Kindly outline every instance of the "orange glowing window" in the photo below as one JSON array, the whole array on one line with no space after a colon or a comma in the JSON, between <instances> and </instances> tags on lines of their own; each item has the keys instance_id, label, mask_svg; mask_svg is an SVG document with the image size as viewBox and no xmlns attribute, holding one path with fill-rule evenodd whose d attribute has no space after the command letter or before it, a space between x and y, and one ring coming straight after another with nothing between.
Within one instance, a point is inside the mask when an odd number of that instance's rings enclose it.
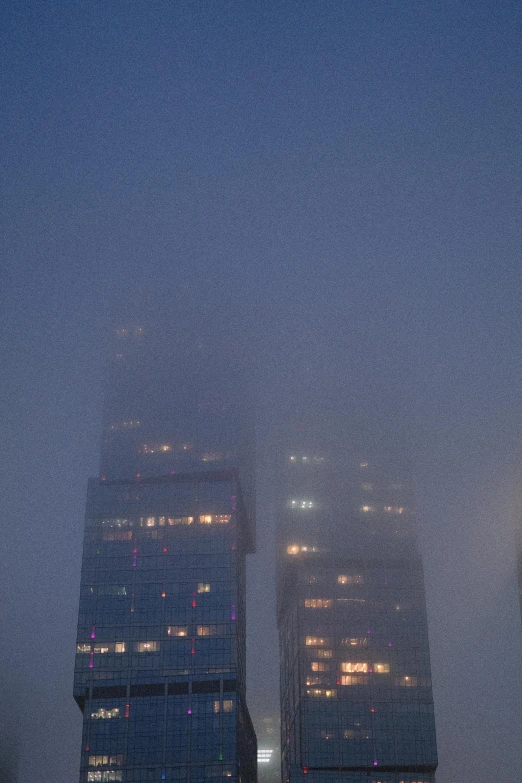
<instances>
[{"instance_id":1,"label":"orange glowing window","mask_svg":"<svg viewBox=\"0 0 522 783\"><path fill-rule=\"evenodd\" d=\"M167 631L168 635L178 637L184 637L188 636L188 626L174 625L167 626Z\"/></svg>"},{"instance_id":2,"label":"orange glowing window","mask_svg":"<svg viewBox=\"0 0 522 783\"><path fill-rule=\"evenodd\" d=\"M369 666L367 662L341 662L341 672L358 673L367 673Z\"/></svg>"},{"instance_id":3,"label":"orange glowing window","mask_svg":"<svg viewBox=\"0 0 522 783\"><path fill-rule=\"evenodd\" d=\"M368 676L354 675L342 675L340 679L340 684L344 686L367 685L369 680Z\"/></svg>"}]
</instances>

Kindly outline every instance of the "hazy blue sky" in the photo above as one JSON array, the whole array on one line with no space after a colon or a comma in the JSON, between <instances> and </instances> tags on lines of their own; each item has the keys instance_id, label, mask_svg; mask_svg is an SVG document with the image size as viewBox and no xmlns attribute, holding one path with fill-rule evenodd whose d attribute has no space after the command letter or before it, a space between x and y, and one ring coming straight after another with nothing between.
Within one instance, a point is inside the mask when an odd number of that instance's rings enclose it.
<instances>
[{"instance_id":1,"label":"hazy blue sky","mask_svg":"<svg viewBox=\"0 0 522 783\"><path fill-rule=\"evenodd\" d=\"M522 5L506 0L266 0L262 1L145 0L6 0L2 12L1 134L3 151L1 318L3 443L0 643L1 667L21 723L21 783L70 783L78 773L81 720L71 695L85 485L97 469L107 327L130 311L151 319L176 319L187 310L207 327L240 330L251 341L254 363L276 369L288 400L295 368L309 365L326 387L342 387L365 366L391 368L405 383L425 566L440 757L439 783L520 783L521 645L510 500L521 461L522 271L520 256ZM260 596L271 559L272 513L263 500L268 484L266 451L260 455L259 552L250 567L250 702L258 705L277 674L272 605ZM274 394L266 380L260 386L265 427Z\"/></svg>"}]
</instances>

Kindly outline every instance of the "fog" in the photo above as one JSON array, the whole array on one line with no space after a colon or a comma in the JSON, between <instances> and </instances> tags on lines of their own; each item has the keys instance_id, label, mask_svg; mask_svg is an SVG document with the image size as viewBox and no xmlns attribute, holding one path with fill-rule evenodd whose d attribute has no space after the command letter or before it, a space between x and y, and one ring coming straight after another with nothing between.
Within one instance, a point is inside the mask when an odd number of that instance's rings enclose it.
<instances>
[{"instance_id":1,"label":"fog","mask_svg":"<svg viewBox=\"0 0 522 783\"><path fill-rule=\"evenodd\" d=\"M7 722L19 745L19 783L67 783L79 773L81 715L71 696L86 481L98 471L108 348L115 325L143 320L151 330L201 335L237 349L243 374L250 383L257 431L257 551L248 562L248 703L255 720L278 709L273 473L285 421L299 408L316 411L317 429L329 437L346 431L354 417L394 431L411 464L418 514L419 546L424 562L439 752L438 783L518 783L520 776L521 633L511 500L520 478L522 340L520 306L520 5L506 0L469 3L387 2L262 3L210 2L47 3L7 0L4 19L3 141L1 406L3 436L0 649L2 680L10 684Z\"/></svg>"}]
</instances>

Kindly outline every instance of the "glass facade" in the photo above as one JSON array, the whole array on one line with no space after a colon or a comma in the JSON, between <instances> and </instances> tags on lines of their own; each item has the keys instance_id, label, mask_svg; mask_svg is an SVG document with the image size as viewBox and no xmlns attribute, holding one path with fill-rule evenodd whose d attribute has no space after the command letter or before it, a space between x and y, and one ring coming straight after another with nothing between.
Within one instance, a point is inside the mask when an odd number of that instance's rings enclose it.
<instances>
[{"instance_id":1,"label":"glass facade","mask_svg":"<svg viewBox=\"0 0 522 783\"><path fill-rule=\"evenodd\" d=\"M422 563L416 549L412 496L404 480L403 470L394 471L384 460L297 452L287 455L282 482L281 514L278 537L279 556L278 613L281 660L281 720L283 780L330 783L433 783L437 760Z\"/></svg>"},{"instance_id":2,"label":"glass facade","mask_svg":"<svg viewBox=\"0 0 522 783\"><path fill-rule=\"evenodd\" d=\"M187 419L182 439L175 430L184 426L179 408L173 409L169 432L161 433L161 422L170 420L159 395L149 405L143 377L151 377L150 352L139 345L143 335L138 329L121 335L130 341L129 359L118 349L106 410L101 474L88 487L74 689L75 699L84 713L80 782L158 783L162 781L204 782L228 779L246 782L256 780L256 741L245 700L245 554L252 549L252 524L242 480L247 470L230 443L219 444L219 432L231 433L226 423L234 418L221 402L216 418L193 392L178 400ZM163 402L167 406L173 402L166 393ZM191 379L198 375L192 364ZM208 459L211 449L218 457Z\"/></svg>"}]
</instances>

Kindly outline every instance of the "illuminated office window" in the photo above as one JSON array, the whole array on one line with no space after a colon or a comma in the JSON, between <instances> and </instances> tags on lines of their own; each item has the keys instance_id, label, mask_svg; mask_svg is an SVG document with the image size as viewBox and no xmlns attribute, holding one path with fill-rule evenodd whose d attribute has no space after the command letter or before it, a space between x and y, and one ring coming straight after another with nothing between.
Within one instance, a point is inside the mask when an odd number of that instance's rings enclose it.
<instances>
[{"instance_id":1,"label":"illuminated office window","mask_svg":"<svg viewBox=\"0 0 522 783\"><path fill-rule=\"evenodd\" d=\"M305 599L304 604L305 608L331 608L333 603L332 599Z\"/></svg>"},{"instance_id":2,"label":"illuminated office window","mask_svg":"<svg viewBox=\"0 0 522 783\"><path fill-rule=\"evenodd\" d=\"M397 685L405 687L414 687L418 685L418 678L414 676L405 676L398 678Z\"/></svg>"},{"instance_id":3,"label":"illuminated office window","mask_svg":"<svg viewBox=\"0 0 522 783\"><path fill-rule=\"evenodd\" d=\"M101 766L120 766L124 763L123 760L123 755L92 755L88 757L88 765L96 767Z\"/></svg>"},{"instance_id":4,"label":"illuminated office window","mask_svg":"<svg viewBox=\"0 0 522 783\"><path fill-rule=\"evenodd\" d=\"M169 526L180 525L189 525L193 523L194 519L192 516L183 516L181 517L168 517L167 520Z\"/></svg>"},{"instance_id":5,"label":"illuminated office window","mask_svg":"<svg viewBox=\"0 0 522 783\"><path fill-rule=\"evenodd\" d=\"M140 653L155 652L160 650L160 641L140 641L142 642L137 642L135 646L135 650Z\"/></svg>"},{"instance_id":6,"label":"illuminated office window","mask_svg":"<svg viewBox=\"0 0 522 783\"><path fill-rule=\"evenodd\" d=\"M111 719L120 717L120 709L116 708L108 709L101 708L96 711L91 713L91 719Z\"/></svg>"},{"instance_id":7,"label":"illuminated office window","mask_svg":"<svg viewBox=\"0 0 522 783\"><path fill-rule=\"evenodd\" d=\"M325 637L311 636L305 636L305 644L308 646L328 646L331 640Z\"/></svg>"},{"instance_id":8,"label":"illuminated office window","mask_svg":"<svg viewBox=\"0 0 522 783\"><path fill-rule=\"evenodd\" d=\"M369 681L368 676L360 675L342 675L340 679L343 686L363 685L367 685Z\"/></svg>"},{"instance_id":9,"label":"illuminated office window","mask_svg":"<svg viewBox=\"0 0 522 783\"><path fill-rule=\"evenodd\" d=\"M307 676L306 679L305 684L308 686L320 685L325 683L325 679L323 676L319 675L315 675L311 676Z\"/></svg>"},{"instance_id":10,"label":"illuminated office window","mask_svg":"<svg viewBox=\"0 0 522 783\"><path fill-rule=\"evenodd\" d=\"M358 647L363 647L367 646L368 642L368 637L349 637L340 640L341 646Z\"/></svg>"},{"instance_id":11,"label":"illuminated office window","mask_svg":"<svg viewBox=\"0 0 522 783\"><path fill-rule=\"evenodd\" d=\"M389 673L390 671L390 665L387 663L374 663L373 667L373 671L376 673Z\"/></svg>"},{"instance_id":12,"label":"illuminated office window","mask_svg":"<svg viewBox=\"0 0 522 783\"><path fill-rule=\"evenodd\" d=\"M197 592L200 593L209 593L210 591L210 584L208 583L198 583L197 588Z\"/></svg>"},{"instance_id":13,"label":"illuminated office window","mask_svg":"<svg viewBox=\"0 0 522 783\"><path fill-rule=\"evenodd\" d=\"M316 661L312 661L311 664L311 670L317 672L324 672L329 670L329 664L321 661L322 662Z\"/></svg>"},{"instance_id":14,"label":"illuminated office window","mask_svg":"<svg viewBox=\"0 0 522 783\"><path fill-rule=\"evenodd\" d=\"M293 544L294 545L288 545L286 550L288 555L289 554L294 555L299 553L300 549L301 548L297 545Z\"/></svg>"},{"instance_id":15,"label":"illuminated office window","mask_svg":"<svg viewBox=\"0 0 522 783\"><path fill-rule=\"evenodd\" d=\"M370 505L365 505L367 504L360 506L360 510L365 513L371 513L374 511L374 507Z\"/></svg>"},{"instance_id":16,"label":"illuminated office window","mask_svg":"<svg viewBox=\"0 0 522 783\"><path fill-rule=\"evenodd\" d=\"M358 673L364 673L368 672L368 666L369 666L367 662L341 662L341 672Z\"/></svg>"},{"instance_id":17,"label":"illuminated office window","mask_svg":"<svg viewBox=\"0 0 522 783\"><path fill-rule=\"evenodd\" d=\"M306 695L319 698L336 698L337 694L337 690L333 689L312 688L306 690Z\"/></svg>"},{"instance_id":18,"label":"illuminated office window","mask_svg":"<svg viewBox=\"0 0 522 783\"><path fill-rule=\"evenodd\" d=\"M306 499L297 499L293 498L288 502L288 506L293 509L310 509L314 508L314 502L310 500Z\"/></svg>"},{"instance_id":19,"label":"illuminated office window","mask_svg":"<svg viewBox=\"0 0 522 783\"><path fill-rule=\"evenodd\" d=\"M208 525L215 524L225 524L229 522L231 518L231 514L207 514L199 516L199 523Z\"/></svg>"},{"instance_id":20,"label":"illuminated office window","mask_svg":"<svg viewBox=\"0 0 522 783\"><path fill-rule=\"evenodd\" d=\"M329 659L333 657L333 651L330 649L318 649L315 654L317 657L321 658L325 658Z\"/></svg>"},{"instance_id":21,"label":"illuminated office window","mask_svg":"<svg viewBox=\"0 0 522 783\"><path fill-rule=\"evenodd\" d=\"M364 584L364 578L362 574L342 574L337 576L337 582L344 585L359 584Z\"/></svg>"},{"instance_id":22,"label":"illuminated office window","mask_svg":"<svg viewBox=\"0 0 522 783\"><path fill-rule=\"evenodd\" d=\"M167 626L167 631L168 635L172 636L181 637L186 637L188 634L188 626L174 625Z\"/></svg>"},{"instance_id":23,"label":"illuminated office window","mask_svg":"<svg viewBox=\"0 0 522 783\"><path fill-rule=\"evenodd\" d=\"M221 710L224 712L233 712L233 700L226 699L222 701L215 700L213 706L213 711L218 714Z\"/></svg>"}]
</instances>

